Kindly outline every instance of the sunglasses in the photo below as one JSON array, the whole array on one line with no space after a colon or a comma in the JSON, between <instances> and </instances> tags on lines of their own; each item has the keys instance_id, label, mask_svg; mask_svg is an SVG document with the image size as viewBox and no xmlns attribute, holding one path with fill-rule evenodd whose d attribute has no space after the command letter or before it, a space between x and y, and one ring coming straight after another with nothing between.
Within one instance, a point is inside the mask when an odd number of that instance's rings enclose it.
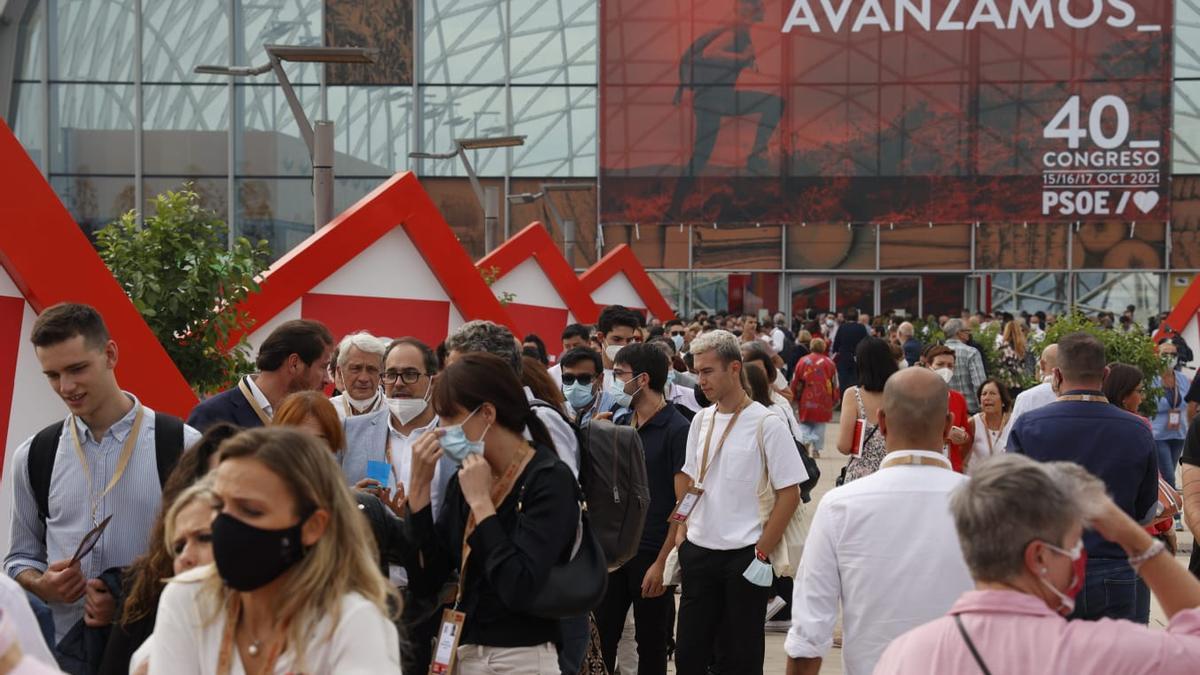
<instances>
[{"instance_id":1,"label":"sunglasses","mask_svg":"<svg viewBox=\"0 0 1200 675\"><path fill-rule=\"evenodd\" d=\"M587 373L577 375L566 373L562 373L561 377L563 384L568 386L573 385L578 381L581 385L588 386L593 383L595 376Z\"/></svg>"},{"instance_id":2,"label":"sunglasses","mask_svg":"<svg viewBox=\"0 0 1200 675\"><path fill-rule=\"evenodd\" d=\"M681 330L674 330L670 332L671 337L672 336L685 336L685 331Z\"/></svg>"}]
</instances>

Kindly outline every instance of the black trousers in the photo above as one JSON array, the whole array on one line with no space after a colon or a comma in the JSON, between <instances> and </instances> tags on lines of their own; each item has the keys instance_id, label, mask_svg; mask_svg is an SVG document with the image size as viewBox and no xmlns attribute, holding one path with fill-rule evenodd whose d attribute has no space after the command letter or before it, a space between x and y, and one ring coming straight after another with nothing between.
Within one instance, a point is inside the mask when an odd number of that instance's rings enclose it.
<instances>
[{"instance_id":1,"label":"black trousers","mask_svg":"<svg viewBox=\"0 0 1200 675\"><path fill-rule=\"evenodd\" d=\"M686 540L678 550L682 580L682 595L678 614L676 668L679 675L704 675L710 665L715 663L717 672L744 675L763 673L765 612L771 589L752 584L742 576L754 557L754 545L740 549L724 551L705 549Z\"/></svg>"},{"instance_id":2,"label":"black trousers","mask_svg":"<svg viewBox=\"0 0 1200 675\"><path fill-rule=\"evenodd\" d=\"M641 587L646 572L656 558L655 552L640 552L620 568L610 573L605 597L595 612L595 616L604 660L609 673L615 670L618 646L630 605L633 607L638 658L638 675L664 675L667 671L667 650L670 616L673 609L674 595L669 591L655 598L642 598Z\"/></svg>"}]
</instances>

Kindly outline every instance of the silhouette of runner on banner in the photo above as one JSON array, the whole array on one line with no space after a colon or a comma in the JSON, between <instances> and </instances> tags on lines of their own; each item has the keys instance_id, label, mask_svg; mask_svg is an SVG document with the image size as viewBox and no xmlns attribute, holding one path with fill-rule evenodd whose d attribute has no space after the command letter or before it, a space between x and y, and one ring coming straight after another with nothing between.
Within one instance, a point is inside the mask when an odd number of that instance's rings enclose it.
<instances>
[{"instance_id":1,"label":"silhouette of runner on banner","mask_svg":"<svg viewBox=\"0 0 1200 675\"><path fill-rule=\"evenodd\" d=\"M736 0L735 21L703 34L681 55L679 63L680 82L672 102L677 106L682 102L685 88L692 90L692 106L695 119L695 135L691 159L679 181L667 216L681 217L680 210L698 175L702 175L715 146L723 117L759 116L754 144L746 161L746 171L752 175L765 175L769 167L766 153L769 140L781 120L785 101L778 96L764 92L736 89L736 83L741 70L755 66L755 51L751 41L750 26L765 19L762 0Z\"/></svg>"}]
</instances>

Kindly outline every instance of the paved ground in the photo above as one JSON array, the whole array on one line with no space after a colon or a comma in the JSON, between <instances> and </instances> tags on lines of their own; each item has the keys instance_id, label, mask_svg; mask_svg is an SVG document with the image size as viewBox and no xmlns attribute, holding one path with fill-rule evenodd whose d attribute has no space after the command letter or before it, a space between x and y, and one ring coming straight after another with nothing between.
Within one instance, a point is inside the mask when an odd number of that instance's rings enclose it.
<instances>
[{"instance_id":1,"label":"paved ground","mask_svg":"<svg viewBox=\"0 0 1200 675\"><path fill-rule=\"evenodd\" d=\"M826 450L818 461L821 471L821 479L814 493L813 501L806 505L806 514L811 517L821 496L834 486L834 482L841 468L845 463L845 458L836 451L835 428L833 424L827 427ZM766 633L766 656L763 673L772 674L783 674L786 668L786 655L784 651L784 633ZM822 673L837 675L842 674L841 650L835 647L824 661ZM1181 551L1176 559L1186 567L1193 543L1191 534L1186 532L1178 533ZM1155 600L1152 605L1151 626L1166 627L1166 618L1158 604ZM672 663L668 672L675 673Z\"/></svg>"}]
</instances>

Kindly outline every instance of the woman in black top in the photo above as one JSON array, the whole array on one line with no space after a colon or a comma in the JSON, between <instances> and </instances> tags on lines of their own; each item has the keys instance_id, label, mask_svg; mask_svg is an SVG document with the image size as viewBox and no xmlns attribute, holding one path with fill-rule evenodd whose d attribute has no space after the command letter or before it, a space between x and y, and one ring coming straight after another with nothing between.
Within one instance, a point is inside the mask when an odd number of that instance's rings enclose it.
<instances>
[{"instance_id":1,"label":"woman in black top","mask_svg":"<svg viewBox=\"0 0 1200 675\"><path fill-rule=\"evenodd\" d=\"M542 589L553 566L569 559L576 537L580 517L575 480L569 468L559 460L548 432L529 407L521 385L506 362L490 353L471 353L457 358L435 381L432 402L440 420L439 427L414 443L408 504L409 526L421 552L421 563L409 568L410 590L419 595L436 595L455 571L461 575L461 589L451 603L465 615L457 656L459 673L500 672L557 675L559 671L556 645L561 641L559 620L533 616L525 610ZM430 505L430 487L435 467L445 456L461 467L449 483L437 524L433 522ZM527 429L533 441L523 437Z\"/></svg>"}]
</instances>

